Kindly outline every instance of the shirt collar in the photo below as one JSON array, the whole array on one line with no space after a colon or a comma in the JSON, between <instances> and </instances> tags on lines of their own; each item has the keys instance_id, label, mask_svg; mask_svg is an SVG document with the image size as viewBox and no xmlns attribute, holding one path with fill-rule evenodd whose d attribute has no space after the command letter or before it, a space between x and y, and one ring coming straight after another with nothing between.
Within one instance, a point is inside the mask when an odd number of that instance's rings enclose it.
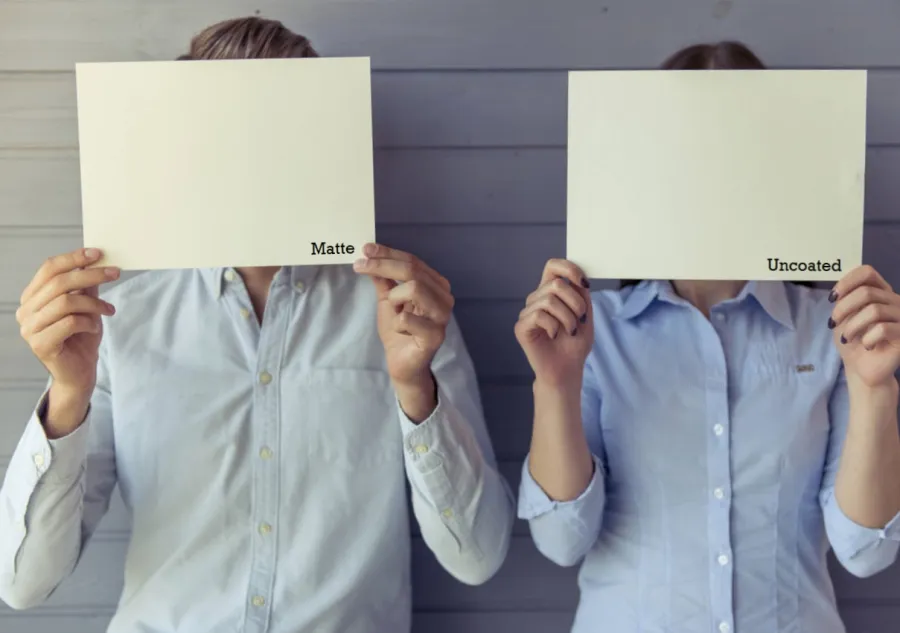
<instances>
[{"instance_id":1,"label":"shirt collar","mask_svg":"<svg viewBox=\"0 0 900 633\"><path fill-rule=\"evenodd\" d=\"M772 319L789 329L794 330L794 323L784 281L749 281L736 298L724 303L741 303L751 296ZM645 280L630 289L618 311L617 316L622 319L629 320L637 318L656 300L674 304L685 304L684 300L676 295L669 281Z\"/></svg>"},{"instance_id":2,"label":"shirt collar","mask_svg":"<svg viewBox=\"0 0 900 633\"><path fill-rule=\"evenodd\" d=\"M273 279L273 285L288 284L298 293L303 292L315 279L321 267L315 266L292 266L281 268ZM201 274L213 296L217 299L221 297L227 284L239 279L237 271L232 267L218 267L200 269Z\"/></svg>"}]
</instances>

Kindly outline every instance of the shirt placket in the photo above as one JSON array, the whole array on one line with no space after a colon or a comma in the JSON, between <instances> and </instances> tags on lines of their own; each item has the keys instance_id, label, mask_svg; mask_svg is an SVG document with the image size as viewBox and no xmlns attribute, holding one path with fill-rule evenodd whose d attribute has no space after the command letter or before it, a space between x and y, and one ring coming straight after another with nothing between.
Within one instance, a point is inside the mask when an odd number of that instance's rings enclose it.
<instances>
[{"instance_id":1,"label":"shirt placket","mask_svg":"<svg viewBox=\"0 0 900 633\"><path fill-rule=\"evenodd\" d=\"M283 296L286 291L283 284L273 282L267 301L257 349L253 392L252 433L255 451L252 473L252 502L250 531L251 555L247 602L246 633L263 633L268 630L271 621L277 554L276 528L279 524L280 466L280 384L283 350L290 303Z\"/></svg>"},{"instance_id":2,"label":"shirt placket","mask_svg":"<svg viewBox=\"0 0 900 633\"><path fill-rule=\"evenodd\" d=\"M727 316L721 309L714 309L710 318L715 333L709 332L704 345L705 365L707 369L706 380L708 443L709 511L708 515L711 605L713 618L712 633L732 633L734 629L733 590L733 555L730 524L732 482L731 477L731 426L728 387L727 359L724 344L727 340L726 324Z\"/></svg>"}]
</instances>

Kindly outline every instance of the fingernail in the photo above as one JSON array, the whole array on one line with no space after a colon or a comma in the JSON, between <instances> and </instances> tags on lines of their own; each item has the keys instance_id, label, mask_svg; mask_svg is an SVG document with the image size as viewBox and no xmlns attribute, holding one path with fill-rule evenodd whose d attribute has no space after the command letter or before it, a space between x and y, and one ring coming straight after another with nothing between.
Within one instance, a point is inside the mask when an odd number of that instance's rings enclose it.
<instances>
[{"instance_id":1,"label":"fingernail","mask_svg":"<svg viewBox=\"0 0 900 633\"><path fill-rule=\"evenodd\" d=\"M577 332L577 328L573 328L571 332L570 333L571 336L575 336Z\"/></svg>"},{"instance_id":2,"label":"fingernail","mask_svg":"<svg viewBox=\"0 0 900 633\"><path fill-rule=\"evenodd\" d=\"M97 259L100 255L100 250L92 248L87 248L84 252L85 257L89 259Z\"/></svg>"},{"instance_id":3,"label":"fingernail","mask_svg":"<svg viewBox=\"0 0 900 633\"><path fill-rule=\"evenodd\" d=\"M838 295L835 291L831 291L828 297L828 301L832 303L834 303L837 299Z\"/></svg>"},{"instance_id":4,"label":"fingernail","mask_svg":"<svg viewBox=\"0 0 900 633\"><path fill-rule=\"evenodd\" d=\"M105 304L106 310L107 315L111 315L115 314L116 309L115 308L112 304L107 303Z\"/></svg>"},{"instance_id":5,"label":"fingernail","mask_svg":"<svg viewBox=\"0 0 900 633\"><path fill-rule=\"evenodd\" d=\"M836 325L835 321L830 316L827 322L827 326L829 329L833 329Z\"/></svg>"},{"instance_id":6,"label":"fingernail","mask_svg":"<svg viewBox=\"0 0 900 633\"><path fill-rule=\"evenodd\" d=\"M586 323L587 318L587 314L585 313L580 317L580 321L582 324Z\"/></svg>"},{"instance_id":7,"label":"fingernail","mask_svg":"<svg viewBox=\"0 0 900 633\"><path fill-rule=\"evenodd\" d=\"M842 335L841 334L840 340L842 344L846 344L847 343L847 339Z\"/></svg>"},{"instance_id":8,"label":"fingernail","mask_svg":"<svg viewBox=\"0 0 900 633\"><path fill-rule=\"evenodd\" d=\"M115 268L107 268L103 271L108 279L114 279L118 278L119 274L119 270Z\"/></svg>"},{"instance_id":9,"label":"fingernail","mask_svg":"<svg viewBox=\"0 0 900 633\"><path fill-rule=\"evenodd\" d=\"M375 255L377 248L375 244L369 243L364 246L363 251L365 255L370 257Z\"/></svg>"},{"instance_id":10,"label":"fingernail","mask_svg":"<svg viewBox=\"0 0 900 633\"><path fill-rule=\"evenodd\" d=\"M355 261L353 265L354 269L359 270L364 269L366 265L367 261L368 260L364 258L360 258Z\"/></svg>"},{"instance_id":11,"label":"fingernail","mask_svg":"<svg viewBox=\"0 0 900 633\"><path fill-rule=\"evenodd\" d=\"M589 289L590 287L590 285L587 279L583 277L582 276L581 283L581 284L584 288Z\"/></svg>"}]
</instances>

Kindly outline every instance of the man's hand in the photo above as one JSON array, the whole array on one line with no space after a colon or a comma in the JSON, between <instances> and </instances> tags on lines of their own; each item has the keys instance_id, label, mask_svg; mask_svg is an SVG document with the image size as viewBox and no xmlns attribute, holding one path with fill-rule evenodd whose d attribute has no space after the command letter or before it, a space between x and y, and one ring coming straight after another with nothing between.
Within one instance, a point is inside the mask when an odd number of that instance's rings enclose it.
<instances>
[{"instance_id":1,"label":"man's hand","mask_svg":"<svg viewBox=\"0 0 900 633\"><path fill-rule=\"evenodd\" d=\"M96 368L102 332L101 315L113 315L116 309L112 305L98 298L98 286L119 278L119 270L115 268L87 268L101 257L100 252L94 249L80 249L73 252L49 258L40 268L22 294L16 316L22 336L52 377L48 412L44 421L48 434L58 437L72 432L83 421L96 381Z\"/></svg>"},{"instance_id":2,"label":"man's hand","mask_svg":"<svg viewBox=\"0 0 900 633\"><path fill-rule=\"evenodd\" d=\"M432 360L443 342L454 304L448 281L413 255L378 244L367 244L362 251L365 257L354 263L354 271L369 276L376 288L378 300L377 318L379 334L385 350L388 371L405 414L416 423L426 419L437 405L437 389L431 370Z\"/></svg>"},{"instance_id":3,"label":"man's hand","mask_svg":"<svg viewBox=\"0 0 900 633\"><path fill-rule=\"evenodd\" d=\"M851 386L855 383L870 389L887 388L892 391L898 389L895 374L900 366L900 297L873 267L865 265L850 271L836 284L830 297L835 304L828 326L833 328L835 341L844 363L845 372Z\"/></svg>"}]
</instances>

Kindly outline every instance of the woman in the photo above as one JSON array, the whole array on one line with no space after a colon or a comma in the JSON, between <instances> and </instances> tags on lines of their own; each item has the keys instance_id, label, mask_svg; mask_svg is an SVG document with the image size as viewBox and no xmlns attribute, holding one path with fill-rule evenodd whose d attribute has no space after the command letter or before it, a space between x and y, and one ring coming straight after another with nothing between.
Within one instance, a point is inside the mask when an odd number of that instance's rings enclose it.
<instances>
[{"instance_id":1,"label":"woman","mask_svg":"<svg viewBox=\"0 0 900 633\"><path fill-rule=\"evenodd\" d=\"M590 293L582 272L569 261L551 260L521 313L515 331L534 371L535 418L531 451L523 470L519 516L528 520L537 549L560 566L582 563L579 578L581 599L572 632L649 633L844 633L825 559L830 546L850 573L867 577L889 566L896 559L900 534L900 441L897 424L898 384L894 374L900 365L900 298L870 266L854 269L829 292L783 282L667 281L626 282L620 290ZM663 67L683 69L762 68L761 62L741 44L690 47L674 56Z\"/></svg>"}]
</instances>

